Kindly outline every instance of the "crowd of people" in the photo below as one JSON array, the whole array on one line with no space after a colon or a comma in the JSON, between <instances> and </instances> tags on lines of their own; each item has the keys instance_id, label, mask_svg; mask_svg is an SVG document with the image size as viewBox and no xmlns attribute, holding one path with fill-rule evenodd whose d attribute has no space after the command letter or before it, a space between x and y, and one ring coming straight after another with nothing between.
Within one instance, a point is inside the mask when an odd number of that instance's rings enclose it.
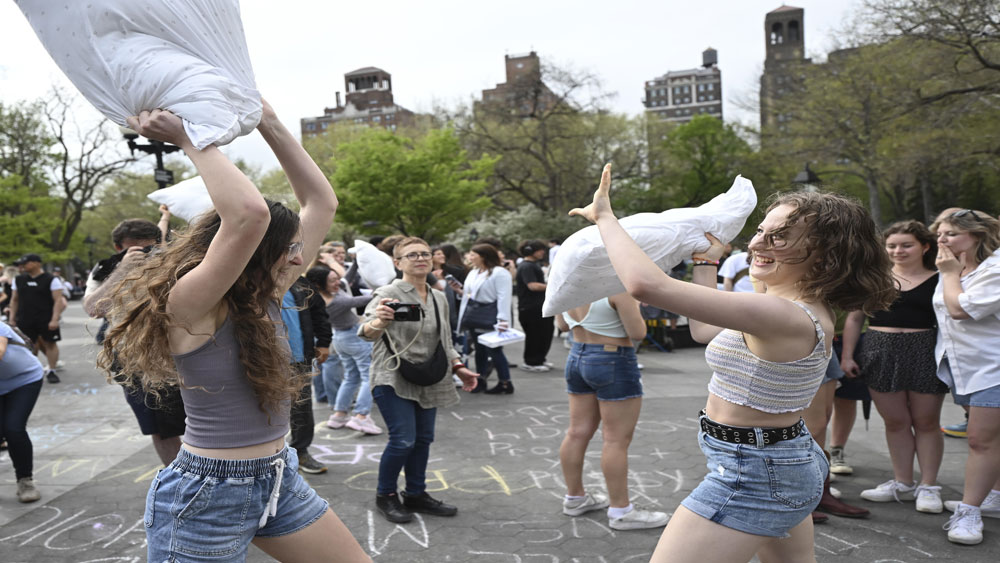
<instances>
[{"instance_id":1,"label":"crowd of people","mask_svg":"<svg viewBox=\"0 0 1000 563\"><path fill-rule=\"evenodd\" d=\"M427 494L426 472L439 409L458 403L459 392L514 395L515 370L538 374L556 368L548 358L555 328L567 335L570 351L563 370L570 417L559 454L566 489L561 511L570 517L604 509L611 529L664 528L652 561L814 561L813 525L832 515L860 518L870 511L840 498L829 475L851 473L844 450L855 415L853 400L837 390L852 387L873 401L884 422L893 479L859 495L871 503L915 499L917 512L953 513L944 526L952 543L981 543L984 516L1000 516L1000 297L1000 221L979 210L947 209L929 227L911 219L881 231L861 204L830 193L795 192L776 195L744 251L734 251L707 232L708 248L668 274L648 258L620 226L608 198L612 171L607 166L591 205L571 212L596 224L625 292L545 318L546 266L559 250L559 241L526 240L511 251L493 237L481 237L463 254L457 247L399 234L370 240L395 267L396 280L372 288L343 241L325 241L339 203L326 177L266 104L258 130L279 159L301 211L264 199L249 179L216 148L194 149L179 118L164 110L144 112L129 121L141 135L181 146L204 180L215 208L178 233L168 233L169 209L161 208L160 224L141 219L125 220L111 233L116 254L91 271L83 304L88 315L103 320L98 364L122 389L143 434L150 436L163 465L149 488L144 516L150 560L242 560L251 542L278 560L371 560L331 508L300 475L328 470L310 455L315 408L330 409L326 427L385 436L373 506L389 522L404 524L416 513L450 517L460 508ZM670 515L633 504L628 487L628 450L640 416L643 388L635 346L647 337L647 319L687 317L692 338L706 344L706 361L713 372L697 438L707 460L708 474ZM16 472L19 501L37 502L27 421L44 381L57 383L59 319L67 304L62 281L43 269L41 257L28 253L5 275L7 323L0 325L0 430ZM948 391L967 412L968 455L962 501L943 501L938 480L943 451L940 415ZM604 492L584 489L584 454L599 428ZM518 329L524 333L523 358L511 358L488 338Z\"/></svg>"}]
</instances>

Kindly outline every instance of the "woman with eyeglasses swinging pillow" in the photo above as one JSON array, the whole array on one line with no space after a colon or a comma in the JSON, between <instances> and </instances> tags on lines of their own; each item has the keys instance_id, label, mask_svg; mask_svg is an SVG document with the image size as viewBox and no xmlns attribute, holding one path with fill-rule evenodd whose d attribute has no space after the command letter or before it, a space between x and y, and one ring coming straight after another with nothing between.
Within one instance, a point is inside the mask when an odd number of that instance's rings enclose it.
<instances>
[{"instance_id":1,"label":"woman with eyeglasses swinging pillow","mask_svg":"<svg viewBox=\"0 0 1000 563\"><path fill-rule=\"evenodd\" d=\"M459 398L450 374L455 374L461 379L464 391L472 391L479 376L465 367L453 346L447 300L441 291L431 288L426 279L433 265L430 246L421 238L409 237L398 242L393 248L394 264L403 277L377 289L365 312L365 321L358 330L358 336L374 343L371 367L372 394L388 430L388 441L379 462L376 508L390 522L400 523L409 522L414 512L440 516L455 516L457 508L430 497L426 491L426 474L430 445L433 441L437 408L458 404ZM399 473L405 469L405 486L401 500L397 492Z\"/></svg>"},{"instance_id":2,"label":"woman with eyeglasses swinging pillow","mask_svg":"<svg viewBox=\"0 0 1000 563\"><path fill-rule=\"evenodd\" d=\"M750 275L766 284L766 293L737 293L717 291L715 279L723 245L714 237L708 250L694 256L693 284L672 279L649 258L620 225L610 206L611 169L607 164L591 205L570 212L596 223L613 266L627 291L637 300L690 317L693 338L709 343L705 356L713 370L707 404L699 416L699 443L707 458L708 474L672 515L650 561L661 563L732 563L751 560L756 553L761 561L815 562L811 513L821 499L828 463L800 417L819 389L831 356L834 319L832 307L870 312L888 307L896 296L888 260L875 222L861 204L833 194L805 192L784 193L775 197L748 248L752 255Z\"/></svg>"},{"instance_id":3,"label":"woman with eyeglasses swinging pillow","mask_svg":"<svg viewBox=\"0 0 1000 563\"><path fill-rule=\"evenodd\" d=\"M979 544L983 538L982 516L1000 517L1000 252L1000 222L983 212L966 209L957 211L933 224L931 230L937 233L938 251L936 264L941 276L932 299L939 330L935 353L938 364L938 377L950 386L956 403L969 408L968 429L969 454L966 464L963 497L961 501L945 501L945 508L955 513L945 525L950 542L964 544Z\"/></svg>"}]
</instances>

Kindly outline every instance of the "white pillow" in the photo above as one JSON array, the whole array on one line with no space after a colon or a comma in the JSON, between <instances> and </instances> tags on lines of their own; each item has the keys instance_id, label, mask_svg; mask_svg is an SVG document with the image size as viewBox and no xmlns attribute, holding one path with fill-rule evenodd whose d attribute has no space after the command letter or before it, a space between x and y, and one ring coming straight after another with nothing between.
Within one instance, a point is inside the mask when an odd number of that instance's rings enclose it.
<instances>
[{"instance_id":1,"label":"white pillow","mask_svg":"<svg viewBox=\"0 0 1000 563\"><path fill-rule=\"evenodd\" d=\"M710 245L704 234L711 233L725 243L737 235L757 205L757 197L751 182L738 175L731 188L700 207L673 209L658 213L642 213L621 219L620 223L647 255L666 272L694 252L706 251ZM542 313L547 317L623 292L625 288L613 268L597 227L592 225L578 231L564 241L551 266Z\"/></svg>"},{"instance_id":2,"label":"white pillow","mask_svg":"<svg viewBox=\"0 0 1000 563\"><path fill-rule=\"evenodd\" d=\"M123 0L98 0L53 2L49 0L16 0L19 6L49 54L87 100L112 121L124 126L126 117L157 108L168 109L183 118L186 132L198 150L212 144L223 145L254 130L261 117L262 106L247 48L237 0L175 0L170 2Z\"/></svg>"},{"instance_id":3,"label":"white pillow","mask_svg":"<svg viewBox=\"0 0 1000 563\"><path fill-rule=\"evenodd\" d=\"M204 182L199 175L171 186L151 192L147 197L157 203L167 205L171 214L180 218L190 223L199 216L214 209L214 205L205 186Z\"/></svg>"},{"instance_id":4,"label":"white pillow","mask_svg":"<svg viewBox=\"0 0 1000 563\"><path fill-rule=\"evenodd\" d=\"M373 289L389 284L396 279L396 272L392 258L368 242L361 240L356 240L354 246L350 251L355 257L358 267L358 273L368 286Z\"/></svg>"}]
</instances>

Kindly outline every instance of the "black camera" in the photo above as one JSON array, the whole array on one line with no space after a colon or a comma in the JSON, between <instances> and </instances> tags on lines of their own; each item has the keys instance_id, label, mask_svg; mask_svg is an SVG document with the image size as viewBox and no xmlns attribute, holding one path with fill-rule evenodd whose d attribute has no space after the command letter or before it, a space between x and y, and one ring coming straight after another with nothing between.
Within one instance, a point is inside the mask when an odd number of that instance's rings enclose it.
<instances>
[{"instance_id":1,"label":"black camera","mask_svg":"<svg viewBox=\"0 0 1000 563\"><path fill-rule=\"evenodd\" d=\"M98 262L94 269L92 277L94 281L101 282L105 280L114 271L127 253L129 249L126 248L112 256ZM143 248L141 252L148 253L155 247L152 245Z\"/></svg>"},{"instance_id":2,"label":"black camera","mask_svg":"<svg viewBox=\"0 0 1000 563\"><path fill-rule=\"evenodd\" d=\"M419 304L415 304L395 302L390 302L385 304L394 310L394 321L420 321L422 317L422 310Z\"/></svg>"}]
</instances>

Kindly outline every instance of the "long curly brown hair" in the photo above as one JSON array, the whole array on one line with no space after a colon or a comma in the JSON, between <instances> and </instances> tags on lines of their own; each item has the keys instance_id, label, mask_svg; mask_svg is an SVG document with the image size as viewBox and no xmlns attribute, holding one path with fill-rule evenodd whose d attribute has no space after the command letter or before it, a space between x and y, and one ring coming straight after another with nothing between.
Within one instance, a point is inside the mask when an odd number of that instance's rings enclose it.
<instances>
[{"instance_id":1,"label":"long curly brown hair","mask_svg":"<svg viewBox=\"0 0 1000 563\"><path fill-rule=\"evenodd\" d=\"M805 256L816 256L809 272L799 283L802 299L826 302L836 308L848 311L860 310L867 315L886 309L896 300L898 292L891 270L892 264L884 248L884 241L880 230L868 211L858 201L836 194L805 191L797 191L773 195L767 213L780 205L788 205L794 208L788 215L785 226L774 231L774 235L801 220L806 222L807 227L803 235Z\"/></svg>"},{"instance_id":2,"label":"long curly brown hair","mask_svg":"<svg viewBox=\"0 0 1000 563\"><path fill-rule=\"evenodd\" d=\"M168 328L177 325L166 309L170 292L177 282L201 262L221 224L218 213L212 212L200 218L166 247L152 253L143 264L127 274L111 292L110 323L97 364L108 373L110 378L125 373L127 385L138 386L157 396L162 389L170 385L183 385L175 368L168 341ZM299 229L299 216L281 204L268 200L271 219L265 235L242 273L224 297L240 349L239 358L261 408L267 412L275 410L280 404L296 396L308 379L292 370L290 353L278 333L281 324L269 316L269 307L277 311L279 306L274 269L279 260L285 260L289 244Z\"/></svg>"}]
</instances>

